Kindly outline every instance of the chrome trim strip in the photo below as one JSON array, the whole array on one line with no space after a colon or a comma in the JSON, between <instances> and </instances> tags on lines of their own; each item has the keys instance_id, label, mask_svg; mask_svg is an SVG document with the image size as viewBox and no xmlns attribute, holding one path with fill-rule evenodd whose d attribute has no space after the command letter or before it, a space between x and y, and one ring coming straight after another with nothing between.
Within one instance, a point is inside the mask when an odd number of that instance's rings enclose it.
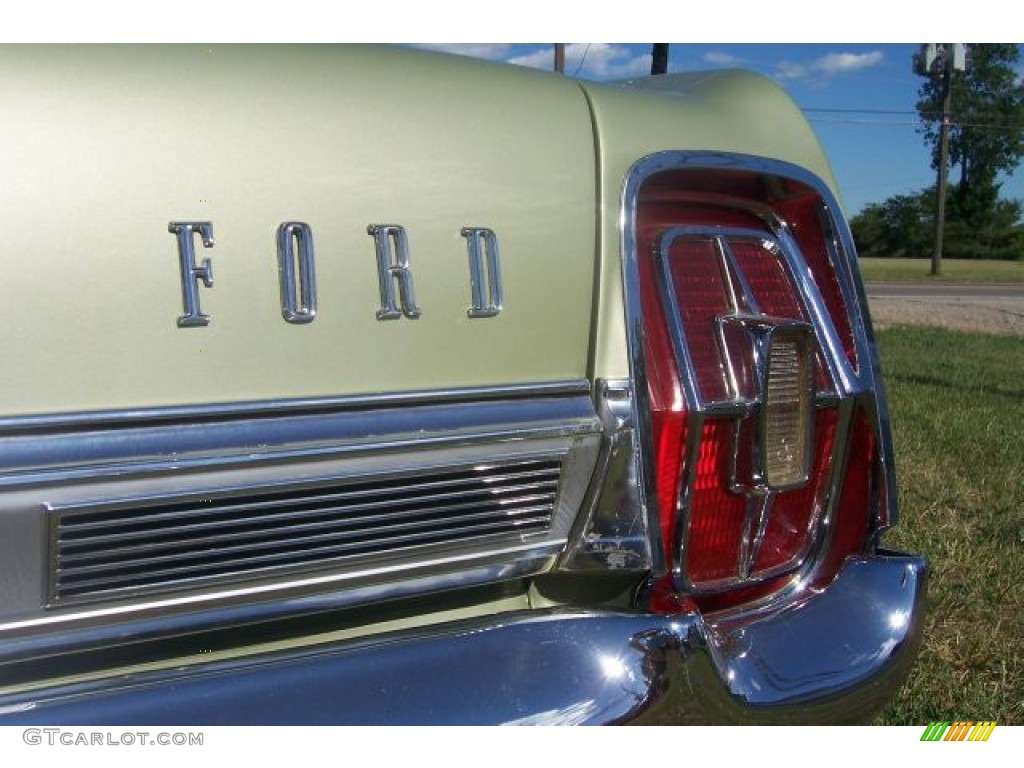
<instances>
[{"instance_id":1,"label":"chrome trim strip","mask_svg":"<svg viewBox=\"0 0 1024 768\"><path fill-rule=\"evenodd\" d=\"M96 411L34 414L0 418L0 438L23 432L79 428L98 428L132 422L142 425L149 422L178 421L190 423L196 422L304 412L316 413L331 410L346 410L416 404L448 403L580 394L590 394L591 384L585 379L570 380L490 386L374 393L354 395L282 399Z\"/></svg>"},{"instance_id":2,"label":"chrome trim strip","mask_svg":"<svg viewBox=\"0 0 1024 768\"><path fill-rule=\"evenodd\" d=\"M686 338L679 302L674 289L675 282L672 275L668 252L672 243L678 238L687 236L692 229L683 227L675 227L664 231L658 241L656 263L659 293L668 324L675 332L669 333L670 340L677 363L677 369L682 387L685 404L693 411L705 411L705 402L697 376L696 366L693 361ZM725 285L730 286L731 282L725 279ZM694 234L706 234L703 230ZM722 269L722 261L717 265Z\"/></svg>"},{"instance_id":3,"label":"chrome trim strip","mask_svg":"<svg viewBox=\"0 0 1024 768\"><path fill-rule=\"evenodd\" d=\"M483 389L479 400L466 400L474 390L452 391L417 400L408 394L384 395L374 399L347 398L248 403L231 406L205 406L74 415L78 418L48 417L11 421L6 432L0 427L0 488L135 472L164 472L300 458L328 457L378 450L516 440L525 438L597 433L600 428L586 387L574 384Z\"/></svg>"},{"instance_id":4,"label":"chrome trim strip","mask_svg":"<svg viewBox=\"0 0 1024 768\"><path fill-rule=\"evenodd\" d=\"M649 570L652 566L652 543L648 521L639 498L640 488L636 478L639 456L635 435L631 386L629 380L597 380L597 407L604 429L601 451L590 488L573 532L569 537L570 544L560 562L559 568L569 571Z\"/></svg>"},{"instance_id":5,"label":"chrome trim strip","mask_svg":"<svg viewBox=\"0 0 1024 768\"><path fill-rule=\"evenodd\" d=\"M245 466L276 461L336 457L400 450L504 442L594 434L600 429L588 397L518 401L378 409L374 411L231 421L204 425L201 434L190 424L95 431L82 440L81 432L7 439L0 448L0 458L7 466L0 474L0 489L87 478Z\"/></svg>"},{"instance_id":6,"label":"chrome trim strip","mask_svg":"<svg viewBox=\"0 0 1024 768\"><path fill-rule=\"evenodd\" d=\"M759 305L744 273L740 268L729 238L730 230L716 234L714 241L719 254L720 263L724 266L723 275L730 292L730 304L734 314L764 315ZM760 240L765 241L763 235Z\"/></svg>"},{"instance_id":7,"label":"chrome trim strip","mask_svg":"<svg viewBox=\"0 0 1024 768\"><path fill-rule=\"evenodd\" d=\"M853 307L851 319L859 364L859 372L870 384L872 395L870 416L874 421L879 442L879 454L882 476L881 481L886 488L887 502L887 519L874 521L878 524L876 535L898 522L899 515L892 430L885 385L880 368L880 358L875 341L867 296L859 269L853 237L848 224L835 201L826 197L820 213L827 236L826 241L830 256L837 268L838 279L847 305Z\"/></svg>"},{"instance_id":8,"label":"chrome trim strip","mask_svg":"<svg viewBox=\"0 0 1024 768\"><path fill-rule=\"evenodd\" d=\"M601 426L588 390L572 385L547 396L418 403L388 402L385 406L358 411L349 405L336 410L286 410L284 414L253 413L216 420L176 423L157 420L34 430L0 438L0 524L0 560L9 564L0 575L4 598L0 647L9 642L6 633L20 627L45 628L47 557L43 504L55 514L89 514L80 522L92 525L99 510L143 504L148 500L212 499L220 493L275 486L367 483L385 476L431 496L433 505L466 505L457 488L432 487L430 474L459 466L522 465L524 460L557 458L562 467L557 493L527 477L515 481L528 486L516 493L522 508L539 506L531 497L543 492L545 526L458 530L457 540L418 539L417 547L382 554L358 552L344 562L311 564L288 561L289 571L248 571L238 576L212 571L188 587L198 594L183 601L160 602L161 610L202 612L225 595L244 601L272 600L284 590L338 589L375 596L376 580L415 580L423 575L446 577L440 571L501 562L498 579L524 573L512 566L524 557L539 566L529 575L551 568L576 519L597 458ZM81 599L103 600L111 615L145 613L155 598L148 593L106 592ZM52 593L49 613L71 621L82 613L64 601L54 607ZM123 537L99 545L122 549L137 542ZM96 628L96 633L123 637L117 626ZM507 486L510 470L498 469L494 480ZM244 585L238 590L223 591L225 580ZM394 595L416 594L395 584ZM208 536L209 530L196 531L188 536ZM191 626L187 615L177 625Z\"/></svg>"},{"instance_id":9,"label":"chrome trim strip","mask_svg":"<svg viewBox=\"0 0 1024 768\"><path fill-rule=\"evenodd\" d=\"M820 520L819 535L811 539L811 546L799 575L799 579L809 579L813 576L814 567L827 550L833 536L835 515L842 488L842 484L854 419L858 402L857 398L847 398L840 401L837 408L833 446L828 476L824 485L820 501L816 500L818 507L815 512L816 518Z\"/></svg>"},{"instance_id":10,"label":"chrome trim strip","mask_svg":"<svg viewBox=\"0 0 1024 768\"><path fill-rule=\"evenodd\" d=\"M280 563L282 556L276 553L259 554L269 548L277 546L275 542L268 543L261 549L249 544L224 545L219 541L209 543L219 547L219 554L227 554L233 559L218 561L218 565L235 566L231 571L212 577L196 577L196 572L207 568L206 563L182 565L177 555L154 556L150 558L140 557L124 560L124 567L153 565L144 572L146 579L173 576L173 580L120 587L117 572L123 565L119 562L104 562L97 565L77 566L70 574L77 580L66 588L55 605L123 599L195 587L197 582L230 581L235 582L278 573L278 568L290 570L323 570L331 567L332 562L317 560L312 563ZM470 523L458 531L472 531L477 537L468 541L444 541L444 545L484 546L486 534L497 525L493 523ZM551 522L553 503L531 506L524 511L532 515L527 521L539 523L542 529L525 532L545 534ZM298 538L297 543L313 545L312 551L328 550L328 554L346 554L354 544L333 544L313 535ZM418 544L420 536L399 533L391 538L397 544ZM373 556L382 556L378 551Z\"/></svg>"},{"instance_id":11,"label":"chrome trim strip","mask_svg":"<svg viewBox=\"0 0 1024 768\"><path fill-rule=\"evenodd\" d=\"M849 363L837 330L816 282L812 278L806 265L806 261L794 238L789 234L788 229L781 229L778 233L781 254L786 261L790 272L798 280L798 293L804 301L811 317L811 323L819 343L828 353L823 356L833 382L837 383L843 393L850 394L861 391L870 391L870 385L865 386Z\"/></svg>"},{"instance_id":12,"label":"chrome trim strip","mask_svg":"<svg viewBox=\"0 0 1024 768\"><path fill-rule=\"evenodd\" d=\"M191 594L161 597L143 602L73 609L0 624L0 663L120 645L127 636L139 641L157 639L183 632L196 632L337 609L528 577L547 570L564 543L564 539L537 544L533 543L508 546L483 552L439 555L428 562L389 564L359 571L356 578L347 573L300 575L276 582L227 587ZM54 630L40 634L39 629Z\"/></svg>"},{"instance_id":13,"label":"chrome trim strip","mask_svg":"<svg viewBox=\"0 0 1024 768\"><path fill-rule=\"evenodd\" d=\"M509 460L445 465L417 470L243 486L195 493L132 497L120 500L46 505L50 525L49 606L131 598L228 582L287 577L287 573L348 568L396 557L430 559L439 547L482 548L507 546L510 538L547 536L553 521L566 452L525 454ZM446 492L459 481L452 476L463 477L473 486L455 493ZM526 467L513 484L498 485L498 480Z\"/></svg>"},{"instance_id":14,"label":"chrome trim strip","mask_svg":"<svg viewBox=\"0 0 1024 768\"><path fill-rule=\"evenodd\" d=\"M196 501L209 502L197 516L196 510L146 514L146 524L235 511L234 495L257 491L274 493L325 488L331 492L307 498L319 501L330 500L371 499L363 503L365 508L385 509L393 502L373 500L381 493L380 488L347 490L347 485L364 484L368 481L405 481L398 487L403 491L418 489L444 491L429 493L431 499L457 500L477 492L474 488L464 488L479 482L478 478L438 479L435 473L474 468L471 464L460 467L444 465L400 472L347 476L345 486L334 488L333 478L313 481L287 482L220 488L202 493L145 495L110 501L53 504L48 502L44 505L47 511L62 514L90 514L134 509L140 506L170 505ZM497 492L506 488L498 483L528 479L528 483L506 487L517 489L528 488L533 489L554 488L558 481L558 471L556 467L520 468L544 462L556 462L563 457L559 452L525 454L513 460L484 462L490 466L500 466L503 471L499 474L487 475L487 480ZM245 503L245 513L258 512L260 519L274 518L277 508L292 503L290 498ZM120 527L120 523L104 521L75 524L75 530L97 530ZM131 536L117 536L121 541Z\"/></svg>"},{"instance_id":15,"label":"chrome trim strip","mask_svg":"<svg viewBox=\"0 0 1024 768\"><path fill-rule=\"evenodd\" d=\"M775 494L765 491L756 491L747 495L744 525L738 556L737 572L741 581L749 580L753 564L756 560L765 532L775 498Z\"/></svg>"}]
</instances>

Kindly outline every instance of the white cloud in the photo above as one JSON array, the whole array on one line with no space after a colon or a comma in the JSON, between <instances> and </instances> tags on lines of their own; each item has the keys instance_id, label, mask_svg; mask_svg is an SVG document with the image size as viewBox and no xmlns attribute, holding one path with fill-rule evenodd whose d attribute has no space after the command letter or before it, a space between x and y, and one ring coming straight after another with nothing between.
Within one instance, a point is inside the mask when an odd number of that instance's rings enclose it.
<instances>
[{"instance_id":1,"label":"white cloud","mask_svg":"<svg viewBox=\"0 0 1024 768\"><path fill-rule=\"evenodd\" d=\"M548 47L530 53L517 56L506 59L510 63L530 67L542 69L553 69L553 64L554 56L552 48Z\"/></svg>"},{"instance_id":2,"label":"white cloud","mask_svg":"<svg viewBox=\"0 0 1024 768\"><path fill-rule=\"evenodd\" d=\"M823 80L834 76L857 71L874 66L882 62L884 54L878 50L865 53L830 53L809 62L795 62L788 60L783 60L776 65L776 75L781 79Z\"/></svg>"},{"instance_id":3,"label":"white cloud","mask_svg":"<svg viewBox=\"0 0 1024 768\"><path fill-rule=\"evenodd\" d=\"M457 44L429 43L427 44L416 44L415 47L491 60L503 60L507 55L512 45L507 44Z\"/></svg>"},{"instance_id":4,"label":"white cloud","mask_svg":"<svg viewBox=\"0 0 1024 768\"><path fill-rule=\"evenodd\" d=\"M704 54L703 59L705 62L716 66L729 67L736 66L742 63L742 59L727 53L719 51L710 51Z\"/></svg>"},{"instance_id":5,"label":"white cloud","mask_svg":"<svg viewBox=\"0 0 1024 768\"><path fill-rule=\"evenodd\" d=\"M789 60L782 60L776 64L776 76L782 79L804 79L811 76L811 68L809 64L796 63Z\"/></svg>"},{"instance_id":6,"label":"white cloud","mask_svg":"<svg viewBox=\"0 0 1024 768\"><path fill-rule=\"evenodd\" d=\"M812 63L822 74L829 75L854 71L874 66L882 62L884 56L881 51L872 51L864 54L841 53L831 53L819 59Z\"/></svg>"},{"instance_id":7,"label":"white cloud","mask_svg":"<svg viewBox=\"0 0 1024 768\"><path fill-rule=\"evenodd\" d=\"M573 43L566 46L565 63L565 72L570 75L599 80L626 78L649 74L651 63L651 53L636 54L626 46L597 43L585 44ZM532 52L507 59L510 63L550 70L553 66L553 48L548 46Z\"/></svg>"}]
</instances>

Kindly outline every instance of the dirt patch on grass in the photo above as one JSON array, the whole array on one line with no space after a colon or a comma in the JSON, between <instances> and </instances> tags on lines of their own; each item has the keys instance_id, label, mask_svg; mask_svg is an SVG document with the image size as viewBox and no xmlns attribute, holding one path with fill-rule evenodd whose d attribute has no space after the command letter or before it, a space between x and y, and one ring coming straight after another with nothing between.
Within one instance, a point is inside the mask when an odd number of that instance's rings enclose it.
<instances>
[{"instance_id":1,"label":"dirt patch on grass","mask_svg":"<svg viewBox=\"0 0 1024 768\"><path fill-rule=\"evenodd\" d=\"M936 326L953 330L970 331L1024 337L1024 300L965 299L945 300L879 297L869 299L873 323L877 329L901 324Z\"/></svg>"}]
</instances>

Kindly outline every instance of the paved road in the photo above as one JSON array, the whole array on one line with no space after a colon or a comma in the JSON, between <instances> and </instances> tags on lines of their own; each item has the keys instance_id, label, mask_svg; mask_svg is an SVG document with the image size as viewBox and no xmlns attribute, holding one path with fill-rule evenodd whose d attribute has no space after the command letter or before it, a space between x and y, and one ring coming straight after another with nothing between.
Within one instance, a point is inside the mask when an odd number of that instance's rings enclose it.
<instances>
[{"instance_id":1,"label":"paved road","mask_svg":"<svg viewBox=\"0 0 1024 768\"><path fill-rule=\"evenodd\" d=\"M895 283L869 283L865 286L868 297L932 299L951 301L982 298L986 299L1009 300L1024 299L1024 283L996 284L945 284Z\"/></svg>"},{"instance_id":2,"label":"paved road","mask_svg":"<svg viewBox=\"0 0 1024 768\"><path fill-rule=\"evenodd\" d=\"M1024 336L1024 284L963 284L873 283L866 286L873 319L878 324L915 324L936 325L952 329Z\"/></svg>"}]
</instances>

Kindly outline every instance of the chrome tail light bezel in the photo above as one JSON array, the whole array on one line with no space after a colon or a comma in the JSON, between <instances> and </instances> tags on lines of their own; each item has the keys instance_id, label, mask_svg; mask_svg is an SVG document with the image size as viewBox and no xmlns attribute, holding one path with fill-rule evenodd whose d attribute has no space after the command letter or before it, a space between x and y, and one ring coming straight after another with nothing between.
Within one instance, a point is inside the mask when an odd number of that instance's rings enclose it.
<instances>
[{"instance_id":1,"label":"chrome tail light bezel","mask_svg":"<svg viewBox=\"0 0 1024 768\"><path fill-rule=\"evenodd\" d=\"M633 165L624 182L620 223L625 314L636 431L636 475L651 536L655 580L668 574L677 592L692 594L719 592L775 579L786 574L809 578L824 560L840 492L845 457L848 428L858 410L869 415L877 445L876 496L883 492L887 502L884 506L873 500L872 537L895 521L895 482L887 408L863 288L856 266L856 254L852 238L835 197L823 180L802 167L772 159L731 153L668 151L649 155ZM749 524L737 576L712 583L695 583L686 576L687 485L692 481L694 444L708 415L742 415L747 404L738 395L729 403L704 402L690 366L680 366L679 382L688 403L685 448L676 505L673 541L664 546L655 478L651 412L647 383L639 259L638 208L642 189L654 176L671 171L737 171L764 179L766 187L779 180L793 181L813 191L820 202L817 211L823 244L848 315L853 353L845 347L826 303L788 223L770 206L716 192L714 205L742 207L763 223L794 281L807 316L805 324L778 320L778 327L801 326L799 333L813 333L815 345L821 349L832 391L815 391L812 398L817 407L833 406L838 412L830 475L817 493L812 533L798 557L780 566L752 574ZM729 323L765 326L754 334L769 338L774 324L733 297L734 312L718 321L721 336ZM663 258L657 258L662 298L670 324L680 322ZM715 236L708 228L678 226L661 235L665 239L681 235ZM764 237L766 231L723 226L725 236ZM675 332L673 344L677 359L686 360L686 350L678 348L679 331ZM762 479L760 493L773 493L769 483ZM753 524L759 536L763 530L763 513L759 525Z\"/></svg>"}]
</instances>

